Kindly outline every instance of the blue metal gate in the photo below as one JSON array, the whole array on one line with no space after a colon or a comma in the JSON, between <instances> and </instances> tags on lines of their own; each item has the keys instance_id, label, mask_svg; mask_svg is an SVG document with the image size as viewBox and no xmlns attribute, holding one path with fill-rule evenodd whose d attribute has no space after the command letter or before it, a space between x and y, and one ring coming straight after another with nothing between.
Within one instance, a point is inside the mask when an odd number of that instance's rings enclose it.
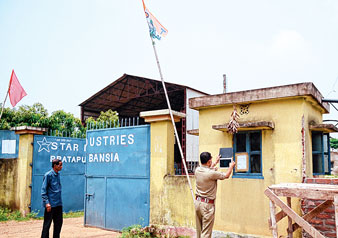
<instances>
[{"instance_id":1,"label":"blue metal gate","mask_svg":"<svg viewBox=\"0 0 338 238\"><path fill-rule=\"evenodd\" d=\"M41 192L41 188L44 174L51 169L51 161L54 159L60 159L63 163L63 168L60 172L62 189L63 211L67 212L72 211L82 211L84 208L84 200L85 178L84 178L86 158L84 149L86 143L85 139L35 135L34 140L32 178L31 212L38 212L39 216L43 215L44 210L42 206Z\"/></svg>"},{"instance_id":2,"label":"blue metal gate","mask_svg":"<svg viewBox=\"0 0 338 238\"><path fill-rule=\"evenodd\" d=\"M114 230L120 230L125 227L135 224L148 225L149 221L150 179L150 127L147 125L120 128L97 130L87 132L87 143L86 185L85 214L85 225L99 227Z\"/></svg>"}]
</instances>

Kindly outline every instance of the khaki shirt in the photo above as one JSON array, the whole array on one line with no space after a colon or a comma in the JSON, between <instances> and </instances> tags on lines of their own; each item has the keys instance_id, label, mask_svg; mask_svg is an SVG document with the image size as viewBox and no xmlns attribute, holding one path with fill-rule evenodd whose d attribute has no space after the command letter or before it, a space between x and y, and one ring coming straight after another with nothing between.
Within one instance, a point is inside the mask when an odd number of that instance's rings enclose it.
<instances>
[{"instance_id":1,"label":"khaki shirt","mask_svg":"<svg viewBox=\"0 0 338 238\"><path fill-rule=\"evenodd\" d=\"M221 172L215 171L215 170L203 165L198 167L197 167L195 171L196 185L196 195L206 198L214 200L216 198L217 186L217 181L218 179L222 180L226 179L226 174Z\"/></svg>"}]
</instances>

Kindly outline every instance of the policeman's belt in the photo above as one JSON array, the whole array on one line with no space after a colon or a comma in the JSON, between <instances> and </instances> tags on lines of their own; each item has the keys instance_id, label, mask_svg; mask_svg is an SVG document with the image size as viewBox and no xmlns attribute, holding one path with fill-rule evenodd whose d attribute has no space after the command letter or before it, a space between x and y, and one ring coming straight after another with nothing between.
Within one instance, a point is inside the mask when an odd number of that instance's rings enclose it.
<instances>
[{"instance_id":1,"label":"policeman's belt","mask_svg":"<svg viewBox=\"0 0 338 238\"><path fill-rule=\"evenodd\" d=\"M196 196L196 200L199 201L207 203L214 204L214 200L202 197L201 197L197 195Z\"/></svg>"}]
</instances>

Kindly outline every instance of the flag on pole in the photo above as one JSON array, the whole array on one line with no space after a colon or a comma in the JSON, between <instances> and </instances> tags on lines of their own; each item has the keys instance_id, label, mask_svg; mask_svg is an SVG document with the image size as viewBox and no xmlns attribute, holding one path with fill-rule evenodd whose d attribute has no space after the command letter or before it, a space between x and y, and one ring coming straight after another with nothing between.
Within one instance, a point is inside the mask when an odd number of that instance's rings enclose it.
<instances>
[{"instance_id":1,"label":"flag on pole","mask_svg":"<svg viewBox=\"0 0 338 238\"><path fill-rule=\"evenodd\" d=\"M144 0L142 0L147 22L149 27L150 36L159 40L161 40L161 37L165 37L166 36L168 32L166 28L154 17L146 7L144 3Z\"/></svg>"},{"instance_id":2,"label":"flag on pole","mask_svg":"<svg viewBox=\"0 0 338 238\"><path fill-rule=\"evenodd\" d=\"M9 90L8 90L10 101L13 107L25 96L27 95L27 94L21 85L18 79L15 74L14 70L12 70L11 78L10 79Z\"/></svg>"}]
</instances>

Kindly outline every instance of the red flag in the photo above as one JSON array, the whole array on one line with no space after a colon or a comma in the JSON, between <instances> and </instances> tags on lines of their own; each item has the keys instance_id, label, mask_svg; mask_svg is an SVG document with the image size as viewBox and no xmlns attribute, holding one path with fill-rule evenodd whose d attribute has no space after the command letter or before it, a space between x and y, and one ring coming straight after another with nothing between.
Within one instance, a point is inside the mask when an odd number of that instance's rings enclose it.
<instances>
[{"instance_id":1,"label":"red flag","mask_svg":"<svg viewBox=\"0 0 338 238\"><path fill-rule=\"evenodd\" d=\"M8 90L10 101L13 107L25 96L27 95L27 94L21 85L16 76L14 70L12 70L12 74L10 80L9 90Z\"/></svg>"}]
</instances>

